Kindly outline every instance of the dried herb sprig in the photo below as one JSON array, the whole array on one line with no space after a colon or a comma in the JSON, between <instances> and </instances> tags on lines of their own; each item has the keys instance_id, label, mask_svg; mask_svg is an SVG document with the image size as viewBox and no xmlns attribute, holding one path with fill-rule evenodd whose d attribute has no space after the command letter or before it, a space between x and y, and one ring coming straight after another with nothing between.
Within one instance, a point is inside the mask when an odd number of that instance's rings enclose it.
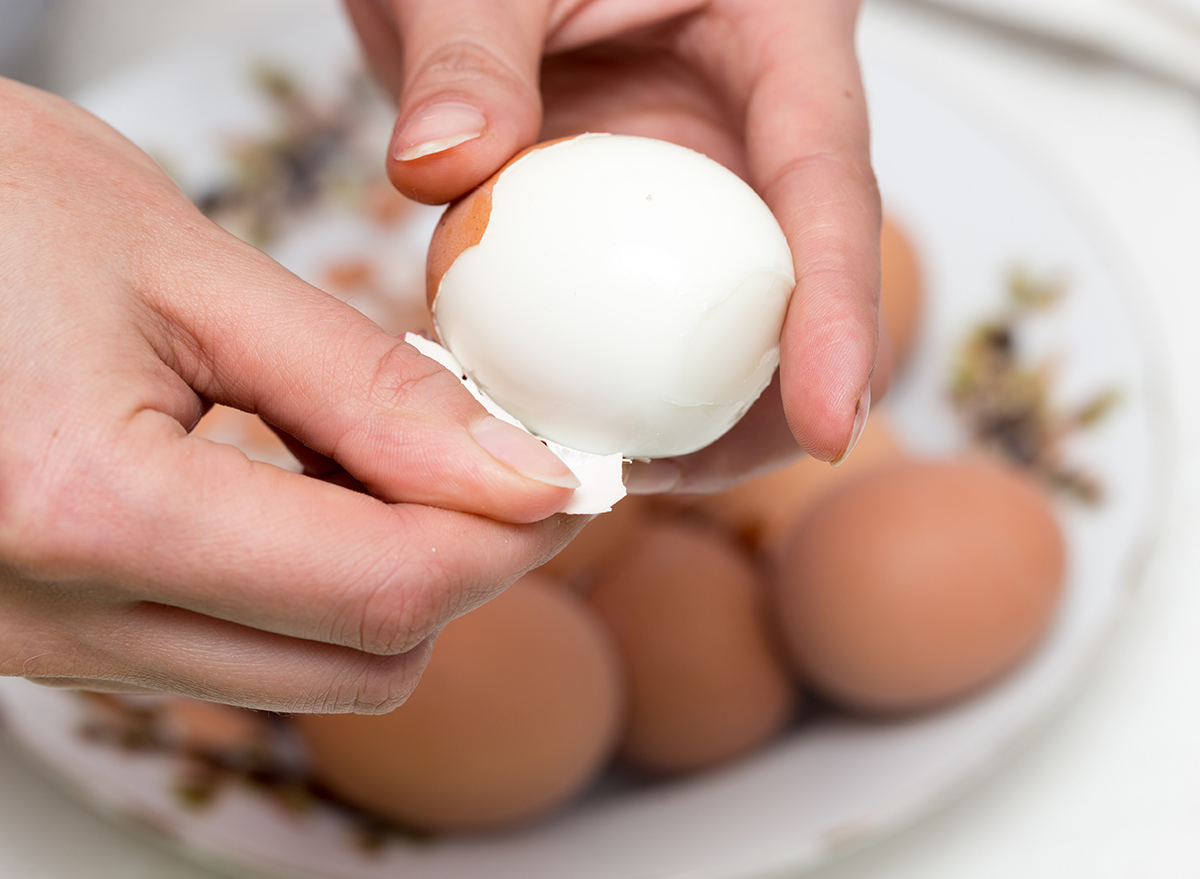
<instances>
[{"instance_id":1,"label":"dried herb sprig","mask_svg":"<svg viewBox=\"0 0 1200 879\"><path fill-rule=\"evenodd\" d=\"M998 316L980 324L965 340L954 363L950 388L950 399L976 445L1000 455L1035 474L1051 487L1089 505L1101 502L1103 489L1098 477L1066 461L1064 439L1099 422L1116 406L1121 396L1115 388L1104 389L1076 407L1063 409L1053 404L1050 394L1056 370L1052 359L1028 365L1021 354L1018 339L1021 322L1060 303L1067 290L1062 279L1043 279L1017 268L1009 277L1009 300Z\"/></svg>"},{"instance_id":2,"label":"dried herb sprig","mask_svg":"<svg viewBox=\"0 0 1200 879\"><path fill-rule=\"evenodd\" d=\"M377 157L363 157L351 148L357 134L364 129L379 106L364 75L351 76L339 98L322 103L309 96L286 70L263 64L256 69L254 81L273 106L277 115L274 131L265 137L249 138L235 143L229 151L235 170L232 179L198 198L197 204L205 214L255 245L264 246L273 242L282 220L289 214L314 205L332 191L362 194L381 173Z\"/></svg>"},{"instance_id":3,"label":"dried herb sprig","mask_svg":"<svg viewBox=\"0 0 1200 879\"><path fill-rule=\"evenodd\" d=\"M232 784L248 786L289 813L305 813L321 802L339 810L347 820L350 842L363 851L374 851L399 838L411 843L429 842L433 837L424 831L400 827L344 803L293 761L274 741L287 721L275 715L202 703L180 697L131 697L80 691L85 709L79 732L86 740L130 752L169 755L175 759L174 793L181 808L202 809L212 805L221 792Z\"/></svg>"}]
</instances>

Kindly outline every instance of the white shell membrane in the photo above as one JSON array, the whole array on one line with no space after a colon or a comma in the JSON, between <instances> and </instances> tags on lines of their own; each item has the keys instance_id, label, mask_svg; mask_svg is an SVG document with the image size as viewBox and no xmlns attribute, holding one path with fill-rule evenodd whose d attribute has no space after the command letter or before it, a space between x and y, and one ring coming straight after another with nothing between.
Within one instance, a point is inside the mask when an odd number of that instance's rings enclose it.
<instances>
[{"instance_id":1,"label":"white shell membrane","mask_svg":"<svg viewBox=\"0 0 1200 879\"><path fill-rule=\"evenodd\" d=\"M640 137L601 134L582 136L530 152L507 168L494 183L489 222L480 242L462 252L442 279L433 308L439 336L483 390L535 434L580 451L645 459L685 454L708 445L734 425L767 386L778 364L779 336L795 278L790 250L775 217L755 192L733 173L701 154L673 144Z\"/></svg>"}]
</instances>

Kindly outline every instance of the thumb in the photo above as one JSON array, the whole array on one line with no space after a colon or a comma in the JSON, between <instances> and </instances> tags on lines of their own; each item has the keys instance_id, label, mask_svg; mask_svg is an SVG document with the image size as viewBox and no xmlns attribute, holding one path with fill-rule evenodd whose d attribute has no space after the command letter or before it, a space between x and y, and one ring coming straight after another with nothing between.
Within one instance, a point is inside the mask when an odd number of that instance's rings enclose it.
<instances>
[{"instance_id":1,"label":"thumb","mask_svg":"<svg viewBox=\"0 0 1200 879\"><path fill-rule=\"evenodd\" d=\"M388 171L393 184L405 195L430 204L450 201L483 182L517 151L536 141L542 120L538 77L548 10L545 0L501 4L488 0L392 0L402 43L403 79L399 100L399 113L389 153Z\"/></svg>"},{"instance_id":2,"label":"thumb","mask_svg":"<svg viewBox=\"0 0 1200 879\"><path fill-rule=\"evenodd\" d=\"M142 286L171 329L167 360L175 372L203 398L253 412L318 455L332 459L381 501L425 504L517 523L537 521L561 509L578 482L564 464L532 436L487 414L454 375L407 343L388 334L353 308L307 285L262 254L203 221L188 227L172 242L173 266L154 271Z\"/></svg>"}]
</instances>

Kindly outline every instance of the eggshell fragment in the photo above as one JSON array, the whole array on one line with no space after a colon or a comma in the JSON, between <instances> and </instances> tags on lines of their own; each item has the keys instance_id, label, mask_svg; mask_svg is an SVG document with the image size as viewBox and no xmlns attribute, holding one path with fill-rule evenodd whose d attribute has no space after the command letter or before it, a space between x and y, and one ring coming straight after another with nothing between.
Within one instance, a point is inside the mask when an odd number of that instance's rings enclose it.
<instances>
[{"instance_id":1,"label":"eggshell fragment","mask_svg":"<svg viewBox=\"0 0 1200 879\"><path fill-rule=\"evenodd\" d=\"M623 558L602 575L586 598L613 632L628 675L630 703L627 731L618 751L620 759L634 768L657 774L679 773L711 767L745 753L774 736L793 714L797 695L769 633L763 591L749 559L715 533L675 523L662 523L647 529Z\"/></svg>"},{"instance_id":2,"label":"eggshell fragment","mask_svg":"<svg viewBox=\"0 0 1200 879\"><path fill-rule=\"evenodd\" d=\"M506 826L542 814L573 796L598 773L616 742L624 696L618 663L611 642L591 612L574 597L529 574L502 595L448 625L439 636L423 678L405 704L387 716L299 715L294 719L310 750L319 779L347 802L407 826L436 831L472 831Z\"/></svg>"},{"instance_id":3,"label":"eggshell fragment","mask_svg":"<svg viewBox=\"0 0 1200 879\"><path fill-rule=\"evenodd\" d=\"M1011 668L1039 642L1052 619L1062 590L1066 548L1053 510L1039 485L1023 473L990 460L966 459L953 461L904 461L871 471L824 498L801 520L781 560L775 589L780 623L796 669L817 689L846 706L871 712L894 712L921 709L964 695Z\"/></svg>"},{"instance_id":4,"label":"eggshell fragment","mask_svg":"<svg viewBox=\"0 0 1200 879\"><path fill-rule=\"evenodd\" d=\"M776 221L758 195L734 174L698 153L662 141L618 135L582 135L529 151L448 211L430 247L429 275L435 323L440 339L486 393L536 435L584 452L646 458L684 454L709 444L735 424L768 384L778 363L779 334L794 281L790 249Z\"/></svg>"},{"instance_id":5,"label":"eggshell fragment","mask_svg":"<svg viewBox=\"0 0 1200 879\"><path fill-rule=\"evenodd\" d=\"M561 459L577 478L580 483L560 512L571 514L595 514L609 511L616 502L626 496L623 478L624 459L619 454L597 455L566 447L549 440L542 440L548 449ZM464 387L492 415L523 430L527 429L479 388L449 351L437 343L415 333L408 333L403 338L422 354L434 360L460 378Z\"/></svg>"}]
</instances>

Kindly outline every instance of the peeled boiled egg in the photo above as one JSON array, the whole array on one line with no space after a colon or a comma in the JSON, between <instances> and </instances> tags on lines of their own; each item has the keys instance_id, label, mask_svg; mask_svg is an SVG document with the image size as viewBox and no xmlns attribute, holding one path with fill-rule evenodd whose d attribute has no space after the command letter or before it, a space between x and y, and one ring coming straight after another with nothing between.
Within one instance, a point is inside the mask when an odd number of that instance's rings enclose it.
<instances>
[{"instance_id":1,"label":"peeled boiled egg","mask_svg":"<svg viewBox=\"0 0 1200 879\"><path fill-rule=\"evenodd\" d=\"M598 620L579 600L535 574L523 578L498 597L448 624L438 637L428 665L416 689L402 706L387 715L297 715L294 719L310 751L318 778L345 801L405 826L437 831L474 831L506 826L542 814L573 796L601 770L615 743L623 708L624 690L614 649Z\"/></svg>"},{"instance_id":2,"label":"peeled boiled egg","mask_svg":"<svg viewBox=\"0 0 1200 879\"><path fill-rule=\"evenodd\" d=\"M941 461L906 460L869 471L824 498L798 523L779 566L776 593L779 621L796 670L813 686L842 705L871 712L898 712L925 708L968 693L1011 668L1039 642L1053 618L1064 583L1065 545L1054 511L1041 486L1023 472L991 460L972 458Z\"/></svg>"},{"instance_id":3,"label":"peeled boiled egg","mask_svg":"<svg viewBox=\"0 0 1200 879\"><path fill-rule=\"evenodd\" d=\"M612 632L626 670L629 692L628 725L617 756L628 766L654 774L674 774L712 767L746 753L774 736L792 716L797 696L769 626L765 592L751 561L718 533L681 523L664 521L648 527L598 579L586 598Z\"/></svg>"},{"instance_id":4,"label":"peeled boiled egg","mask_svg":"<svg viewBox=\"0 0 1200 879\"><path fill-rule=\"evenodd\" d=\"M591 454L649 458L684 454L708 445L736 423L769 383L778 364L780 332L795 279L789 246L771 211L751 187L726 168L694 151L662 141L625 135L587 134L532 147L446 211L431 243L428 265L428 294L438 337L482 390L536 436Z\"/></svg>"}]
</instances>

